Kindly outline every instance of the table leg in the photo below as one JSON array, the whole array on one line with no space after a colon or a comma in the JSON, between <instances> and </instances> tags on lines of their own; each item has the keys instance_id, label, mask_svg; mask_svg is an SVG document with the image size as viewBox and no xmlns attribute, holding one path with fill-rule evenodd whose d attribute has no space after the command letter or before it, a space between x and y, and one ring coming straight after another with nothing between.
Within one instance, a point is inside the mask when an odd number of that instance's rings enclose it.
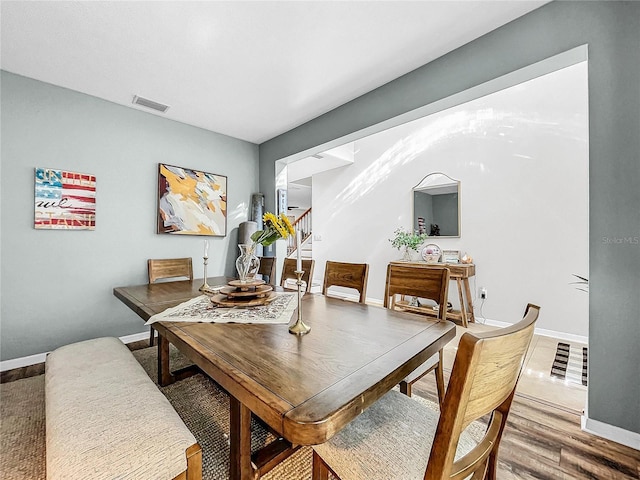
<instances>
[{"instance_id":1,"label":"table leg","mask_svg":"<svg viewBox=\"0 0 640 480\"><path fill-rule=\"evenodd\" d=\"M460 306L461 314L461 318L463 327L467 328L468 325L467 320L467 313L463 295L463 286L462 282L460 278L456 278L456 281L458 290Z\"/></svg>"},{"instance_id":2,"label":"table leg","mask_svg":"<svg viewBox=\"0 0 640 480\"><path fill-rule=\"evenodd\" d=\"M255 474L251 460L251 411L244 405L232 396L230 396L230 467L229 476L230 480L249 480L255 478Z\"/></svg>"},{"instance_id":3,"label":"table leg","mask_svg":"<svg viewBox=\"0 0 640 480\"><path fill-rule=\"evenodd\" d=\"M170 368L170 343L168 339L158 331L158 353L157 357L158 375L158 384L161 386L167 386L177 381L179 381L202 372L197 365L189 365L172 372Z\"/></svg>"},{"instance_id":4,"label":"table leg","mask_svg":"<svg viewBox=\"0 0 640 480\"><path fill-rule=\"evenodd\" d=\"M170 369L169 354L169 342L164 335L161 335L158 331L158 353L157 357L158 369L158 381L159 385L164 386L170 385L173 381Z\"/></svg>"},{"instance_id":5,"label":"table leg","mask_svg":"<svg viewBox=\"0 0 640 480\"><path fill-rule=\"evenodd\" d=\"M468 321L474 323L475 321L475 316L474 311L473 300L471 294L469 283L469 279L468 278L464 278L464 284L465 294L469 311L469 317Z\"/></svg>"}]
</instances>

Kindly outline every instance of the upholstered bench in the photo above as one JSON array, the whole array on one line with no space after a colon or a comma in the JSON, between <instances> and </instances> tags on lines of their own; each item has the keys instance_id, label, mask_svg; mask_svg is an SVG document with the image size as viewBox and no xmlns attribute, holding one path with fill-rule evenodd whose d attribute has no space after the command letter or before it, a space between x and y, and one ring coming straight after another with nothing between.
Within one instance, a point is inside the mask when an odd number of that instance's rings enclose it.
<instances>
[{"instance_id":1,"label":"upholstered bench","mask_svg":"<svg viewBox=\"0 0 640 480\"><path fill-rule=\"evenodd\" d=\"M46 361L45 382L46 417L46 467L48 480L66 480L137 479L141 480L164 479L199 480L202 476L202 452L193 435L126 346L117 338L100 338L61 347L49 354Z\"/></svg>"}]
</instances>

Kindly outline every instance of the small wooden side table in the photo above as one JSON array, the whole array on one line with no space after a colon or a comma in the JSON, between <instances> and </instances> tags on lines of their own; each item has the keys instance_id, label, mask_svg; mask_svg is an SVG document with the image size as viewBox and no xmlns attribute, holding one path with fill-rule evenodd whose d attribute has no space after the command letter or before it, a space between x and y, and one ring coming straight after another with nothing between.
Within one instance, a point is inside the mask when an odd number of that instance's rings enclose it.
<instances>
[{"instance_id":1,"label":"small wooden side table","mask_svg":"<svg viewBox=\"0 0 640 480\"><path fill-rule=\"evenodd\" d=\"M460 321L466 329L468 322L475 323L475 318L472 297L469 284L469 278L475 275L475 264L452 264L438 263L416 262L407 262L397 261L390 264L409 266L414 266L417 268L438 268L447 267L450 271L450 279L456 281L458 292L460 307L460 311L455 310L447 313L447 319ZM437 312L425 307L418 307L400 304L404 309L437 316Z\"/></svg>"}]
</instances>

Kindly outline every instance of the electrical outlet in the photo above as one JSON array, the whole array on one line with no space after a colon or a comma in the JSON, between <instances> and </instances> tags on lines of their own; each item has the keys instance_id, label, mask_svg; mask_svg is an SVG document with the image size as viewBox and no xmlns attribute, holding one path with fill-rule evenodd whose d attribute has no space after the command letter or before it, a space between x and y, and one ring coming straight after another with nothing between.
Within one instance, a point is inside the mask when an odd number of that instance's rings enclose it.
<instances>
[{"instance_id":1,"label":"electrical outlet","mask_svg":"<svg viewBox=\"0 0 640 480\"><path fill-rule=\"evenodd\" d=\"M480 287L478 297L481 299L486 300L487 298L487 289L484 287Z\"/></svg>"}]
</instances>

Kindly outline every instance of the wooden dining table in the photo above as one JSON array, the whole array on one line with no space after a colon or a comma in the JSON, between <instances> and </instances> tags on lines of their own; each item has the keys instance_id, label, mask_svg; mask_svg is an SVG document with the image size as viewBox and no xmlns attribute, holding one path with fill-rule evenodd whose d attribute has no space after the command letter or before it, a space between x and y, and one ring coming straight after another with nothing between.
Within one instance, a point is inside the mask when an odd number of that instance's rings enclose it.
<instances>
[{"instance_id":1,"label":"wooden dining table","mask_svg":"<svg viewBox=\"0 0 640 480\"><path fill-rule=\"evenodd\" d=\"M325 442L455 337L455 325L448 321L438 321L421 316L319 295L305 294L302 303L302 319L312 330L303 336L290 334L285 324L206 323L161 321L153 324L158 333L158 366L159 384L166 385L189 374L185 371L171 372L169 362L169 344L173 344L203 372L225 389L230 396L230 480L257 479L302 446ZM114 295L146 321L153 315L200 295L198 288L204 282L200 279L114 288ZM251 415L261 420L279 439L251 455ZM224 276L207 280L209 285L226 284ZM292 320L298 318L295 311Z\"/></svg>"}]
</instances>

